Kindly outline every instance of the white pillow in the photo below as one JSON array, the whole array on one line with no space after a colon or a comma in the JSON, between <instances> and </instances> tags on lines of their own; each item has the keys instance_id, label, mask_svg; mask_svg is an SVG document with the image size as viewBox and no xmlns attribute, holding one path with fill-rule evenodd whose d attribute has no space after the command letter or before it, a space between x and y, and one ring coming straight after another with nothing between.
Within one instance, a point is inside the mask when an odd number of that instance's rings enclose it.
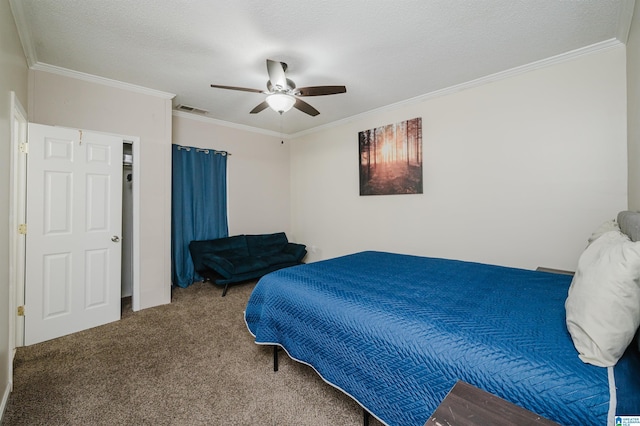
<instances>
[{"instance_id":1,"label":"white pillow","mask_svg":"<svg viewBox=\"0 0 640 426\"><path fill-rule=\"evenodd\" d=\"M580 257L577 270L570 287L565 305L567 327L582 362L604 367L615 365L632 340L640 324L640 243L631 242L626 235L618 231L611 231L603 234L589 245Z\"/></svg>"},{"instance_id":2,"label":"white pillow","mask_svg":"<svg viewBox=\"0 0 640 426\"><path fill-rule=\"evenodd\" d=\"M603 222L597 229L596 229L588 239L588 243L590 244L605 233L612 231L621 231L620 227L618 222L614 219Z\"/></svg>"}]
</instances>

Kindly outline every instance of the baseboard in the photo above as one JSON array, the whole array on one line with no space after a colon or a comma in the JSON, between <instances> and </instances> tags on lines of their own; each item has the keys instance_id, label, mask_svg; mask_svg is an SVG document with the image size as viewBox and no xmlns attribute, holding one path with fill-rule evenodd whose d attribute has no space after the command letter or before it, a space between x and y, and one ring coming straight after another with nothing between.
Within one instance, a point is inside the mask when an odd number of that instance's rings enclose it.
<instances>
[{"instance_id":1,"label":"baseboard","mask_svg":"<svg viewBox=\"0 0 640 426\"><path fill-rule=\"evenodd\" d=\"M0 424L2 424L5 412L11 390L11 386L12 387L10 382L8 382L4 391L1 402L0 407Z\"/></svg>"}]
</instances>

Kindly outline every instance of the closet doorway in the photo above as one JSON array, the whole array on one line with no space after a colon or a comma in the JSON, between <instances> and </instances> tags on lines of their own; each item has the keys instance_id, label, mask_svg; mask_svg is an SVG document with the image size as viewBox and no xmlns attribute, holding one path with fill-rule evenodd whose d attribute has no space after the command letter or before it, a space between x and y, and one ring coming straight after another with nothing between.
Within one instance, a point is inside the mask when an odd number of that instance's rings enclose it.
<instances>
[{"instance_id":1,"label":"closet doorway","mask_svg":"<svg viewBox=\"0 0 640 426\"><path fill-rule=\"evenodd\" d=\"M133 280L134 263L133 262L133 235L134 231L133 220L133 142L125 140L123 144L122 190L122 235L121 288L121 308L123 314L132 310Z\"/></svg>"}]
</instances>

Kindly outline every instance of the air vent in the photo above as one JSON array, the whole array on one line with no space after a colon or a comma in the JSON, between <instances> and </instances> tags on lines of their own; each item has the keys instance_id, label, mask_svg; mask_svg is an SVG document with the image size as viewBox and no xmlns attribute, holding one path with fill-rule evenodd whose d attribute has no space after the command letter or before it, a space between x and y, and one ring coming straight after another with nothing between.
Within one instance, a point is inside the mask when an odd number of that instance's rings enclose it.
<instances>
[{"instance_id":1,"label":"air vent","mask_svg":"<svg viewBox=\"0 0 640 426\"><path fill-rule=\"evenodd\" d=\"M186 105L180 104L178 105L177 105L175 109L179 111L181 111L203 115L208 114L208 111L198 108Z\"/></svg>"}]
</instances>

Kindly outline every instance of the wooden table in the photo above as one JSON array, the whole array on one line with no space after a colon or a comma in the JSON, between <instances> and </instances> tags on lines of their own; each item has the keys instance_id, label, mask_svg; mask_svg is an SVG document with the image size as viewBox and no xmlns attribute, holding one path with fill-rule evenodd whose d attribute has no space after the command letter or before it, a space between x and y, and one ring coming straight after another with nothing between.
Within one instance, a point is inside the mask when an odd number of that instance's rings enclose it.
<instances>
[{"instance_id":1,"label":"wooden table","mask_svg":"<svg viewBox=\"0 0 640 426\"><path fill-rule=\"evenodd\" d=\"M458 381L424 426L502 426L553 425L558 426L556 423L489 393L475 387L465 382Z\"/></svg>"}]
</instances>

